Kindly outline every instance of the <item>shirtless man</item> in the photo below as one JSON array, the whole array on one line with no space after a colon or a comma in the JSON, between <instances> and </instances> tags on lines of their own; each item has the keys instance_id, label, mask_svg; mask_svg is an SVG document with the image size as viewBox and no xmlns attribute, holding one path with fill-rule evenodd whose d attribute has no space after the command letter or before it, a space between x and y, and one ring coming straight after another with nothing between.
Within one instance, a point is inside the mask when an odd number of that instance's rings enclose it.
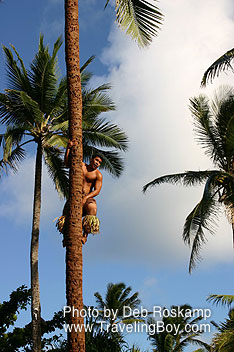
<instances>
[{"instance_id":1,"label":"shirtless man","mask_svg":"<svg viewBox=\"0 0 234 352\"><path fill-rule=\"evenodd\" d=\"M97 207L96 202L94 198L100 193L102 185L102 175L98 168L101 164L102 160L101 156L95 154L90 160L90 164L82 163L83 179L83 183L82 190L83 196L82 200L83 212L82 216L91 215L96 216L97 211ZM75 145L75 142L69 140L66 151L64 161L66 167L69 167L69 157L71 148ZM84 228L82 243L84 244L87 240L88 233Z\"/></svg>"}]
</instances>

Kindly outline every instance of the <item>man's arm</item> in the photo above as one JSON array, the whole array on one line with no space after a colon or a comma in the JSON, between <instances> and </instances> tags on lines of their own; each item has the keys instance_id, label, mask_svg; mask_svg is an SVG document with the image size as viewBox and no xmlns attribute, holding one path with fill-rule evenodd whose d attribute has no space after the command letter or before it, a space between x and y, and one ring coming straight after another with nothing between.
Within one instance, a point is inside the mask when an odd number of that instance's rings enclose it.
<instances>
[{"instance_id":1,"label":"man's arm","mask_svg":"<svg viewBox=\"0 0 234 352\"><path fill-rule=\"evenodd\" d=\"M100 193L102 186L102 175L100 171L98 171L97 174L97 178L94 186L94 190L87 195L88 196L83 197L83 203L84 205L87 200L87 199L92 198L96 196Z\"/></svg>"},{"instance_id":2,"label":"man's arm","mask_svg":"<svg viewBox=\"0 0 234 352\"><path fill-rule=\"evenodd\" d=\"M72 142L69 138L66 150L64 157L64 163L67 168L71 167L70 166L70 151L72 147L77 143L73 141Z\"/></svg>"}]
</instances>

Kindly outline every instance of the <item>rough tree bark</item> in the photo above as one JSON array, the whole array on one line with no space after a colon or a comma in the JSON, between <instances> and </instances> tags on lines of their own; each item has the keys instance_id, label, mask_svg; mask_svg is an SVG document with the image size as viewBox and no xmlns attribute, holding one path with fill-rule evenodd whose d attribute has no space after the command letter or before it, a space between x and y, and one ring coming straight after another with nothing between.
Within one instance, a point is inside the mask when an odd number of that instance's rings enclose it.
<instances>
[{"instance_id":1,"label":"rough tree bark","mask_svg":"<svg viewBox=\"0 0 234 352\"><path fill-rule=\"evenodd\" d=\"M31 283L32 301L31 305L32 327L32 336L33 352L41 352L41 318L40 295L39 281L38 264L39 233L40 218L41 208L41 190L42 168L42 146L40 141L37 148L35 171L34 197L33 214L32 234L31 241L30 259L31 271Z\"/></svg>"},{"instance_id":2,"label":"rough tree bark","mask_svg":"<svg viewBox=\"0 0 234 352\"><path fill-rule=\"evenodd\" d=\"M71 149L70 180L69 196L70 206L70 211L68 219L68 228L66 236L66 289L67 305L80 311L83 307L82 282L82 272L83 268L82 255L82 244L81 240L82 234L82 161L83 157L82 144L82 98L80 72L79 53L79 34L78 11L78 0L65 0L65 47L67 74L69 111L69 129L70 139L77 141L77 145ZM85 352L85 333L83 328L81 332L77 332L73 329L68 335L68 347L69 352ZM69 314L68 322L71 324L78 324L83 327L83 319L75 315Z\"/></svg>"}]
</instances>

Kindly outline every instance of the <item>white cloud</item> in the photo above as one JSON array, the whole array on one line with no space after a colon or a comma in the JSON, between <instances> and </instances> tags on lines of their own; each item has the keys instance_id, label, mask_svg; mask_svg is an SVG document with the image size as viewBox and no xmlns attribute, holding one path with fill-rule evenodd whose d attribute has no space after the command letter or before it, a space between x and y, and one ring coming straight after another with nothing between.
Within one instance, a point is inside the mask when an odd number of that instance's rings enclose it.
<instances>
[{"instance_id":1,"label":"white cloud","mask_svg":"<svg viewBox=\"0 0 234 352\"><path fill-rule=\"evenodd\" d=\"M31 157L22 162L22 163L17 174L9 174L9 176L2 179L1 187L0 215L20 224L31 221L32 217L34 182L34 171L35 159ZM42 223L51 222L54 217L60 215L62 204L63 203L59 198L46 171L46 167L43 168L42 185L42 208L41 217Z\"/></svg>"},{"instance_id":2,"label":"white cloud","mask_svg":"<svg viewBox=\"0 0 234 352\"><path fill-rule=\"evenodd\" d=\"M126 130L130 140L130 150L126 155L126 166L124 175L119 181L105 180L104 191L100 197L102 226L105 241L90 241L88 253L95 258L95 251L107 258L118 260L138 260L146 263L177 264L188 261L189 251L184 245L181 238L182 229L185 218L202 195L202 188L186 189L173 186L161 186L148 192L146 196L141 195L142 186L155 177L169 173L211 168L212 165L194 139L192 120L188 107L189 98L200 93L200 81L205 70L213 61L233 46L233 22L229 14L232 1L221 1L184 0L172 1L166 0L159 4L165 16L165 22L158 36L148 50L141 50L114 26L109 37L110 46L103 51L102 60L109 70L109 74L105 79L113 84L112 96L118 108L114 116L116 121ZM207 261L227 261L234 260L230 242L231 233L224 221L219 232L224 234L210 239L203 254ZM222 82L233 82L234 76L230 73L202 92L211 93ZM103 82L103 77L97 77L95 83Z\"/></svg>"}]
</instances>

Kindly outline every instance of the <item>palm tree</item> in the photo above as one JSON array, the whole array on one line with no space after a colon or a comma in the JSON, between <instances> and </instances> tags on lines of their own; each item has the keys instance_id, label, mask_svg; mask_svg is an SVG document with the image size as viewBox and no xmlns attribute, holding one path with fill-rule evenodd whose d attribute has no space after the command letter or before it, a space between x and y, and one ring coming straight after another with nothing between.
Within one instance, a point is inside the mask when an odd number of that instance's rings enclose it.
<instances>
[{"instance_id":1,"label":"palm tree","mask_svg":"<svg viewBox=\"0 0 234 352\"><path fill-rule=\"evenodd\" d=\"M217 352L231 352L233 351L234 341L234 309L232 309L228 314L228 319L227 319L222 323L216 326L218 329L218 334L217 332L212 340L212 351Z\"/></svg>"},{"instance_id":2,"label":"palm tree","mask_svg":"<svg viewBox=\"0 0 234 352\"><path fill-rule=\"evenodd\" d=\"M100 293L96 292L94 295L96 298L96 302L97 306L100 310L100 313L103 318L108 321L110 325L121 323L129 323L133 321L130 317L129 319L124 318L124 306L129 308L134 309L138 307L140 303L138 296L138 292L136 292L130 296L129 296L132 290L131 287L127 287L123 282L115 284L111 283L107 284L107 290L105 296L105 301L102 297ZM103 314L105 309L107 309L110 311L110 315L107 320ZM135 322L138 319L134 319ZM115 312L117 313L115 316Z\"/></svg>"},{"instance_id":3,"label":"palm tree","mask_svg":"<svg viewBox=\"0 0 234 352\"><path fill-rule=\"evenodd\" d=\"M150 340L155 352L182 352L190 344L196 344L201 346L205 348L205 351L209 351L209 346L205 343L196 338L201 335L203 331L192 332L193 330L193 326L197 326L198 322L202 320L202 317L198 316L199 317L192 318L188 315L184 314L183 316L163 316L162 321L165 327L168 325L174 327L171 333L167 332L166 328L162 331L157 331L153 334L149 334L149 340ZM183 305L181 306L171 306L171 310L189 311L192 311L192 307L188 305ZM158 325L154 318L149 318L148 324ZM191 332L186 332L186 326L189 326Z\"/></svg>"},{"instance_id":4,"label":"palm tree","mask_svg":"<svg viewBox=\"0 0 234 352\"><path fill-rule=\"evenodd\" d=\"M83 262L82 257L82 246L81 242L82 234L82 158L83 154L82 149L82 100L80 71L79 52L79 32L78 9L78 0L65 0L65 50L67 73L69 119L69 138L77 142L77 146L72 148L71 159L71 165L69 177L69 193L70 207L68 219L66 254L66 290L67 306L75 307L81 310L83 306L83 301L82 284L83 280L82 275ZM150 43L152 36L156 35L162 17L157 8L145 0L116 0L116 11L117 21L120 27L127 29L127 33L138 39L144 45ZM85 333L82 331L77 333L73 330L68 335L68 348L70 352L85 351ZM83 319L70 316L68 322L83 325ZM108 4L109 0L107 0L106 5Z\"/></svg>"},{"instance_id":5,"label":"palm tree","mask_svg":"<svg viewBox=\"0 0 234 352\"><path fill-rule=\"evenodd\" d=\"M223 71L230 70L234 71L233 70L231 63L233 61L234 57L234 48L233 48L220 57L213 63L210 66L205 72L202 79L201 86L206 86L206 84L210 81L211 83L214 78L219 76L219 74Z\"/></svg>"},{"instance_id":6,"label":"palm tree","mask_svg":"<svg viewBox=\"0 0 234 352\"><path fill-rule=\"evenodd\" d=\"M67 102L67 93L66 78L61 79L58 83L57 70L57 53L62 43L61 37L55 42L52 57L49 53L48 48L44 46L42 35L39 44L39 49L31 65L31 69L27 71L17 51L12 47L19 62L15 61L11 49L3 47L7 62L7 72L9 80L9 89L6 90L6 94L0 94L0 114L1 122L8 125L6 133L0 136L0 140L5 148L3 158L0 162L0 166L3 170L9 167L16 171L20 163L26 155L24 146L32 142L37 144L37 151L35 175L33 222L31 246L31 275L32 297L33 347L35 351L40 350L40 301L38 267L38 249L41 201L41 186L42 156L44 156L45 164L58 192L68 198L68 178L67 171L64 167L61 147L65 147L68 140L67 131L68 125ZM103 157L103 167L115 176L119 176L123 168L122 159L117 150L127 150L127 136L118 126L107 121L99 116L101 112L114 110L115 106L106 93L110 89L110 85L103 85L93 89L86 89L92 75L84 70L92 60L91 57L82 67L83 95L84 99L83 114L83 128L84 157L88 158L94 150L100 152ZM103 147L112 148L112 150L103 150Z\"/></svg>"},{"instance_id":7,"label":"palm tree","mask_svg":"<svg viewBox=\"0 0 234 352\"><path fill-rule=\"evenodd\" d=\"M4 52L7 64L7 73L9 81L9 89L5 89L6 94L0 94L0 113L1 123L5 123L8 127L4 136L4 153L3 160L8 161L12 156L12 151L18 157L19 161L25 157L26 153L24 146L32 142L36 144L37 148L36 153L33 216L30 257L32 301L31 309L32 323L33 351L37 352L41 350L41 339L40 326L41 314L39 284L38 267L39 227L40 222L41 202L42 157L44 154L44 159L49 172L58 191L66 194L68 186L68 181L67 172L64 167L61 155L62 153L58 146L65 146L65 141L64 137L58 134L59 128L59 120L65 109L64 100L66 96L66 81L62 79L57 87L57 53L62 43L60 36L55 43L52 55L49 54L48 47L44 47L43 36L40 36L38 52L35 56L30 66L30 70L26 70L23 61L14 47L12 46L13 51L17 57L17 62L14 58L11 49L3 47Z\"/></svg>"},{"instance_id":8,"label":"palm tree","mask_svg":"<svg viewBox=\"0 0 234 352\"><path fill-rule=\"evenodd\" d=\"M232 225L233 235L234 237L234 137L234 89L230 87L222 87L215 95L214 99L210 101L205 95L201 95L190 100L190 109L194 118L195 132L198 137L198 141L205 150L205 152L213 162L216 168L215 170L195 171L187 171L183 173L163 176L155 179L144 186L143 190L144 192L149 188L164 183L181 184L185 186L193 186L205 183L203 195L201 200L187 217L184 225L183 236L183 241L191 247L191 253L189 267L190 272L195 266L200 252L201 246L206 242L205 229L213 234L213 223L219 213L220 206L223 205L228 219Z\"/></svg>"},{"instance_id":9,"label":"palm tree","mask_svg":"<svg viewBox=\"0 0 234 352\"><path fill-rule=\"evenodd\" d=\"M107 352L111 351L115 352L119 352L123 351L123 347L128 345L126 343L120 335L121 334L113 333L108 329L104 329L100 320L98 316L93 316L94 307L86 307L87 311L86 320L86 326L92 326L92 329L86 331L85 336L85 342L86 352Z\"/></svg>"},{"instance_id":10,"label":"palm tree","mask_svg":"<svg viewBox=\"0 0 234 352\"><path fill-rule=\"evenodd\" d=\"M234 308L231 308L228 314L228 319L226 319L224 323L217 324L214 322L212 322L214 326L218 329L218 333L216 333L212 340L212 351L217 352L229 352L233 351L234 339ZM212 302L217 305L219 304L224 305L230 306L234 301L234 296L232 295L217 295L213 294L213 295L208 296L207 301Z\"/></svg>"}]
</instances>

